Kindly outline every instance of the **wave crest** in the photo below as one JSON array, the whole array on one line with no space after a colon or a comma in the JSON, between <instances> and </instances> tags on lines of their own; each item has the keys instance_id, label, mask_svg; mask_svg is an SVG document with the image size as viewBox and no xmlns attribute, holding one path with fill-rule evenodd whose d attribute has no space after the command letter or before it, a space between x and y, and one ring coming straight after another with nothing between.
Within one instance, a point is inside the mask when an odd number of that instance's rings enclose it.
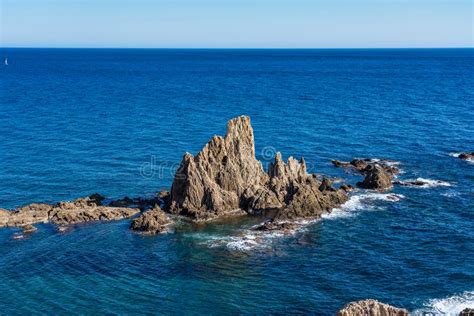
<instances>
[{"instance_id":1,"label":"wave crest","mask_svg":"<svg viewBox=\"0 0 474 316\"><path fill-rule=\"evenodd\" d=\"M474 291L466 291L460 295L456 295L449 297L441 299L434 299L430 300L426 303L424 308L414 311L413 315L419 316L428 314L441 315L459 315L459 312L466 308L474 308Z\"/></svg>"}]
</instances>

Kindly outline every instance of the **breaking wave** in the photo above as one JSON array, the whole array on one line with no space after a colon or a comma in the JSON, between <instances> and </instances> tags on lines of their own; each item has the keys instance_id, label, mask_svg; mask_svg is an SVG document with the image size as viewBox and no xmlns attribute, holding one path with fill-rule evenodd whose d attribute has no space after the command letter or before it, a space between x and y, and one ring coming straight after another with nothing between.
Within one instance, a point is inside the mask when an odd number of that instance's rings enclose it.
<instances>
[{"instance_id":1,"label":"breaking wave","mask_svg":"<svg viewBox=\"0 0 474 316\"><path fill-rule=\"evenodd\" d=\"M210 248L225 248L230 251L238 251L242 252L271 250L273 242L279 240L283 237L288 237L304 231L312 224L322 219L303 219L291 222L295 226L291 229L275 231L258 231L254 229L261 224L249 227L245 229L241 230L239 234L232 236L220 236L200 233L198 234L193 234L193 238L202 239L199 243ZM378 201L385 202L397 202L404 198L402 194L365 193L367 194L354 195L345 203L339 208L333 209L331 213L322 216L323 219L334 219L355 216L359 211L380 209L380 203L373 203Z\"/></svg>"},{"instance_id":2,"label":"breaking wave","mask_svg":"<svg viewBox=\"0 0 474 316\"><path fill-rule=\"evenodd\" d=\"M333 219L336 218L351 217L356 215L358 210L375 210L378 206L373 204L374 201L397 202L406 197L400 194L386 193L367 193L365 194L355 195L353 196L339 208L333 209L331 213L323 215L323 218Z\"/></svg>"},{"instance_id":3,"label":"breaking wave","mask_svg":"<svg viewBox=\"0 0 474 316\"><path fill-rule=\"evenodd\" d=\"M399 184L405 186L421 188L430 188L443 186L446 187L452 186L452 184L446 181L430 179L422 178L418 177L420 178L399 181Z\"/></svg>"},{"instance_id":4,"label":"breaking wave","mask_svg":"<svg viewBox=\"0 0 474 316\"><path fill-rule=\"evenodd\" d=\"M449 156L457 158L459 158L459 156L463 153L459 152L453 152L449 153ZM474 159L471 158L464 160L472 164L474 163Z\"/></svg>"},{"instance_id":5,"label":"breaking wave","mask_svg":"<svg viewBox=\"0 0 474 316\"><path fill-rule=\"evenodd\" d=\"M467 291L459 295L457 295L446 298L440 299L433 299L428 301L423 308L416 310L412 314L417 316L426 315L459 315L459 312L466 308L474 308L474 291Z\"/></svg>"}]
</instances>

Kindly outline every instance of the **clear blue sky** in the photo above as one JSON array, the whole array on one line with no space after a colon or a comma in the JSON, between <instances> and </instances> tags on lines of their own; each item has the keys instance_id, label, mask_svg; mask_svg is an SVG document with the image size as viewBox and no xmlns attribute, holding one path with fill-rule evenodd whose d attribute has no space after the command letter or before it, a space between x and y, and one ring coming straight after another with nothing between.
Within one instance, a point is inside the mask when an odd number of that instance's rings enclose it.
<instances>
[{"instance_id":1,"label":"clear blue sky","mask_svg":"<svg viewBox=\"0 0 474 316\"><path fill-rule=\"evenodd\" d=\"M196 47L265 47L306 47L473 47L473 0L1 0L1 47Z\"/></svg>"}]
</instances>

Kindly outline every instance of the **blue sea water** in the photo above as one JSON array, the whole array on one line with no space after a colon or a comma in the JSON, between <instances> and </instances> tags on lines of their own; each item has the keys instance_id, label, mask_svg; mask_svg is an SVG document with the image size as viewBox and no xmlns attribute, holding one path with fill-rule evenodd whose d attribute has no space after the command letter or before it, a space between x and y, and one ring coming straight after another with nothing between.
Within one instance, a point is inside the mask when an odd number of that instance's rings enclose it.
<instances>
[{"instance_id":1,"label":"blue sea water","mask_svg":"<svg viewBox=\"0 0 474 316\"><path fill-rule=\"evenodd\" d=\"M79 225L65 233L58 233L52 225L38 225L40 231L22 240L12 240L12 229L0 229L0 314L226 314L332 314L349 301L373 298L420 313L424 311L454 313L464 306L474 306L474 164L452 157L449 153L474 150L474 49L372 50L126 50L84 49L0 49L1 55L8 56L9 66L0 66L0 207L13 208L33 202L58 202L99 192L111 198L150 195L171 185L174 170L186 151L196 153L215 134L224 134L227 119L244 114L251 116L258 158L266 164L276 148L285 156L304 156L312 172L341 177L353 183L360 179L332 166L330 159L348 160L354 157L393 158L404 172L398 178L434 180L424 188L398 187L388 194L358 191L344 207L320 221L309 223L290 236L254 236L248 229L256 222L252 218L183 227L170 234L147 238L128 231L129 221Z\"/></svg>"}]
</instances>

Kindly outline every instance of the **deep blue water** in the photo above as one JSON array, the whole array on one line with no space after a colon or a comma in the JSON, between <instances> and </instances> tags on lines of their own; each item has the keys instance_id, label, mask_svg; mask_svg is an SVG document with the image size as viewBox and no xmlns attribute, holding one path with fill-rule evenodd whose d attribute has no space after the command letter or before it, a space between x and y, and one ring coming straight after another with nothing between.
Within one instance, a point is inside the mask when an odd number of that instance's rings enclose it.
<instances>
[{"instance_id":1,"label":"deep blue water","mask_svg":"<svg viewBox=\"0 0 474 316\"><path fill-rule=\"evenodd\" d=\"M0 66L1 91L0 116L0 207L13 208L33 202L56 202L99 192L112 198L149 195L171 185L174 170L185 151L196 153L215 134L224 134L227 120L242 113L252 117L258 157L264 161L274 146L286 156L304 156L313 172L342 177L354 182L359 179L330 165L331 158L382 157L400 161L401 179L420 178L443 181L443 185L424 188L395 188L391 193L400 201L390 201L387 195L360 191L335 215L310 225L288 237L254 237L247 229L255 222L251 219L183 228L173 233L151 238L133 234L128 229L129 221L81 225L62 235L49 225L39 225L39 231L24 240L12 240L13 230L0 229L0 314L82 314L101 313L124 314L251 314L272 313L331 314L347 302L370 297L413 310L454 311L464 304L474 305L474 164L449 156L450 152L474 151L474 50L96 50L0 49L2 56L8 55L10 66Z\"/></svg>"}]
</instances>

